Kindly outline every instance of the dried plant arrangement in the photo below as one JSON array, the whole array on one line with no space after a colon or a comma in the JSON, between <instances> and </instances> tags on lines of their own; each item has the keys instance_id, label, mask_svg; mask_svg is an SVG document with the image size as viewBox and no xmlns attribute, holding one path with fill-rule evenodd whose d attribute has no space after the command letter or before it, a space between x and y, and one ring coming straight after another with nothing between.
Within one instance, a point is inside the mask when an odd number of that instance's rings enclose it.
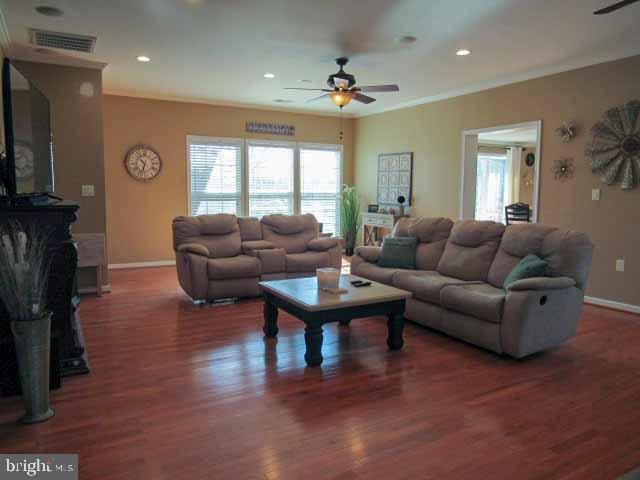
<instances>
[{"instance_id":1,"label":"dried plant arrangement","mask_svg":"<svg viewBox=\"0 0 640 480\"><path fill-rule=\"evenodd\" d=\"M18 222L14 221L0 227L0 298L9 314L11 321L28 321L43 317L47 312L46 300L49 270L50 265L46 255L47 247L48 233L41 228L34 226L24 227Z\"/></svg>"}]
</instances>

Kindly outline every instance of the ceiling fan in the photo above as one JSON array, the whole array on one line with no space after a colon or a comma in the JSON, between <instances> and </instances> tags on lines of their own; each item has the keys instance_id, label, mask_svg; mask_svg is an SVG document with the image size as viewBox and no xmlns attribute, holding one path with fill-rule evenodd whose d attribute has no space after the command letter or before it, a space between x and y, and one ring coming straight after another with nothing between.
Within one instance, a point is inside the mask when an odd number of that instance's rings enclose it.
<instances>
[{"instance_id":1,"label":"ceiling fan","mask_svg":"<svg viewBox=\"0 0 640 480\"><path fill-rule=\"evenodd\" d=\"M373 103L376 99L361 93L362 92L395 92L399 91L398 85L356 86L356 80L354 76L345 72L343 68L348 62L348 57L341 57L335 60L340 68L338 72L329 76L327 82L330 89L303 88L289 87L284 89L290 90L304 90L328 92L307 101L307 103L316 101L328 96L336 106L342 108L353 100L366 104Z\"/></svg>"},{"instance_id":2,"label":"ceiling fan","mask_svg":"<svg viewBox=\"0 0 640 480\"><path fill-rule=\"evenodd\" d=\"M627 6L640 0L623 0L606 7L605 7L594 12L595 15L600 15L607 14Z\"/></svg>"}]
</instances>

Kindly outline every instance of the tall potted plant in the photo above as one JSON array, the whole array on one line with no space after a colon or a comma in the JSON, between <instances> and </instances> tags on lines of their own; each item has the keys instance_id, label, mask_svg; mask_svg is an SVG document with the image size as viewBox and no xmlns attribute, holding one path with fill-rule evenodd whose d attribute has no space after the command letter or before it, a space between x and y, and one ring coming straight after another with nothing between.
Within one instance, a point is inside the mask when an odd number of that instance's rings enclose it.
<instances>
[{"instance_id":1,"label":"tall potted plant","mask_svg":"<svg viewBox=\"0 0 640 480\"><path fill-rule=\"evenodd\" d=\"M342 233L345 243L345 253L348 257L353 255L360 226L361 221L360 214L360 201L356 190L354 186L343 185L340 199L341 213L341 227Z\"/></svg>"},{"instance_id":2,"label":"tall potted plant","mask_svg":"<svg viewBox=\"0 0 640 480\"><path fill-rule=\"evenodd\" d=\"M0 297L9 315L10 326L14 339L25 414L20 420L24 423L43 422L55 414L49 403L49 375L50 351L51 314L46 307L46 300L49 269L49 263L47 259L47 234L34 226L25 230L19 222L12 222L0 229Z\"/></svg>"}]
</instances>

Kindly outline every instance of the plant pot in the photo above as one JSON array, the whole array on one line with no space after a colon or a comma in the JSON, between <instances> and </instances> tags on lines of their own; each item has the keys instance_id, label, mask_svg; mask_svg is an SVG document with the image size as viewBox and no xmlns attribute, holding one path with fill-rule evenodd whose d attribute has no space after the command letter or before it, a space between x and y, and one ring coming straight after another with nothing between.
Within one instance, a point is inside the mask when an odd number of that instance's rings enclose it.
<instances>
[{"instance_id":1,"label":"plant pot","mask_svg":"<svg viewBox=\"0 0 640 480\"><path fill-rule=\"evenodd\" d=\"M49 403L49 385L51 314L46 314L45 316L28 321L11 321L11 328L14 338L19 375L22 389L22 395L26 414L19 420L26 424L42 422L52 417L54 412Z\"/></svg>"}]
</instances>

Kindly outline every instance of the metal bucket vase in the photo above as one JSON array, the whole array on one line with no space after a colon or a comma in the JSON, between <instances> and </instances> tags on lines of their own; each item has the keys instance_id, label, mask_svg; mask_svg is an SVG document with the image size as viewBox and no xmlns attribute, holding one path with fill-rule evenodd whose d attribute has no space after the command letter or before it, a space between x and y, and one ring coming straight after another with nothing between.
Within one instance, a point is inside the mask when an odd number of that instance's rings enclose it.
<instances>
[{"instance_id":1,"label":"metal bucket vase","mask_svg":"<svg viewBox=\"0 0 640 480\"><path fill-rule=\"evenodd\" d=\"M11 321L11 329L13 333L23 400L26 414L19 420L26 424L42 422L52 417L55 412L50 408L49 397L49 392L51 313L40 318L29 321Z\"/></svg>"}]
</instances>

